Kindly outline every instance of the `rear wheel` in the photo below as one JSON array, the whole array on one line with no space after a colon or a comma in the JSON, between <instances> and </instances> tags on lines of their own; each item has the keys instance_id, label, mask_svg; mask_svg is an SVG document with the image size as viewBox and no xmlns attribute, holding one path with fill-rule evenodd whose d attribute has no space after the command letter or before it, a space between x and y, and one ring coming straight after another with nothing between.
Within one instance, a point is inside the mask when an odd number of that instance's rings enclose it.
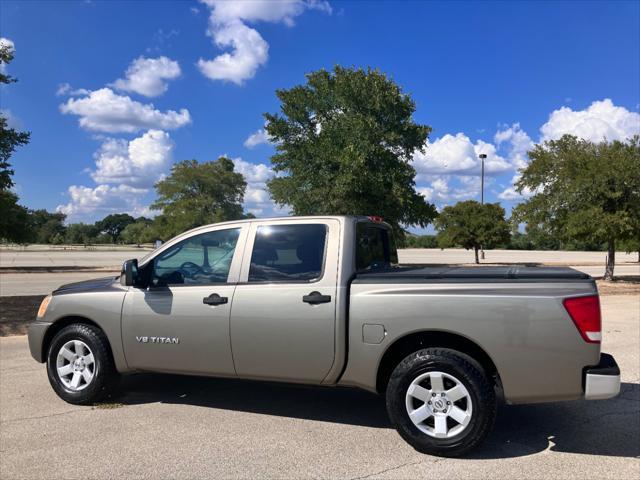
<instances>
[{"instance_id":1,"label":"rear wheel","mask_svg":"<svg viewBox=\"0 0 640 480\"><path fill-rule=\"evenodd\" d=\"M442 456L459 456L478 446L487 436L493 425L496 412L496 400L492 382L478 363L463 353L448 349L428 348L416 352L408 356L395 368L388 383L386 396L387 408L390 419L401 436L417 450L423 453Z\"/></svg>"},{"instance_id":2,"label":"rear wheel","mask_svg":"<svg viewBox=\"0 0 640 480\"><path fill-rule=\"evenodd\" d=\"M81 324L73 324L64 328L54 336L49 348L47 359L47 372L50 383L55 392L64 400L70 403L83 405L92 404L100 400L113 391L118 379L118 375L114 365L106 336L100 329L89 325Z\"/></svg>"}]
</instances>

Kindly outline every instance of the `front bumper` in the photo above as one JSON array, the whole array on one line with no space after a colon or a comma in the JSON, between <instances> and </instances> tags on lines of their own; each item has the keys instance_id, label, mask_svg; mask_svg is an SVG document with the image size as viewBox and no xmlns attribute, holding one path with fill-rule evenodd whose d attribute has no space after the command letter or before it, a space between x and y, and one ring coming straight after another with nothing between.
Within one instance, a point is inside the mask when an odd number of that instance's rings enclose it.
<instances>
[{"instance_id":1,"label":"front bumper","mask_svg":"<svg viewBox=\"0 0 640 480\"><path fill-rule=\"evenodd\" d=\"M595 400L611 398L617 396L620 390L620 370L613 356L602 352L599 365L584 368L584 398L588 400Z\"/></svg>"},{"instance_id":2,"label":"front bumper","mask_svg":"<svg viewBox=\"0 0 640 480\"><path fill-rule=\"evenodd\" d=\"M41 363L46 362L45 353L43 350L43 344L45 335L47 330L51 325L51 323L40 322L41 321L36 321L30 324L28 328L28 342L31 355L37 361Z\"/></svg>"}]
</instances>

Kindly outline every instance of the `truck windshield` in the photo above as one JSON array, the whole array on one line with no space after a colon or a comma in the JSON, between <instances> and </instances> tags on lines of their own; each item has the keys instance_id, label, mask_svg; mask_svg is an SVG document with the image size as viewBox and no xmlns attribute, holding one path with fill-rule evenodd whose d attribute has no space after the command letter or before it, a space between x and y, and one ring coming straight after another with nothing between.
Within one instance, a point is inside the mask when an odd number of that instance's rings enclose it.
<instances>
[{"instance_id":1,"label":"truck windshield","mask_svg":"<svg viewBox=\"0 0 640 480\"><path fill-rule=\"evenodd\" d=\"M397 251L391 230L383 226L367 222L358 222L356 228L356 270L359 271L386 268L397 265L398 261Z\"/></svg>"}]
</instances>

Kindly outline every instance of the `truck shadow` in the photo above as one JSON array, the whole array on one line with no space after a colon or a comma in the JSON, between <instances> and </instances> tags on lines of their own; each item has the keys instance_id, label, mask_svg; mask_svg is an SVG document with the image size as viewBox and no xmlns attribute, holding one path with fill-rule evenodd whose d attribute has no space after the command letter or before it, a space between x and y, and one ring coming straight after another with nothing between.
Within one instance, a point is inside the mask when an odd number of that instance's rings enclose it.
<instances>
[{"instance_id":1,"label":"truck shadow","mask_svg":"<svg viewBox=\"0 0 640 480\"><path fill-rule=\"evenodd\" d=\"M239 380L152 374L139 374L123 378L121 393L114 400L127 405L154 403L184 404L211 408L377 428L392 428L387 418L384 399L371 393L349 388L326 388ZM482 447L465 458L471 459L493 459L525 456L548 450L559 452L620 457L640 457L640 384L623 383L620 396L604 401L581 401L499 407L495 428Z\"/></svg>"}]
</instances>

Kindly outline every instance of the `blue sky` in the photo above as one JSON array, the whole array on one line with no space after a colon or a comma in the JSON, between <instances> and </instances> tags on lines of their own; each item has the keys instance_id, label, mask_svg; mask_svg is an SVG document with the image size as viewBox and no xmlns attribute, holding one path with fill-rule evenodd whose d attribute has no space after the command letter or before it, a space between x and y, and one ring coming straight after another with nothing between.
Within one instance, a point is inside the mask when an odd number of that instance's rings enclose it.
<instances>
[{"instance_id":1,"label":"blue sky","mask_svg":"<svg viewBox=\"0 0 640 480\"><path fill-rule=\"evenodd\" d=\"M263 185L270 176L269 159L274 149L262 132L263 112L276 112L279 105L273 91L304 82L304 72L341 65L378 68L395 80L416 102L415 120L433 127L426 153L414 156L419 191L440 207L463 199L479 198L478 153L488 153L485 199L501 202L508 210L522 198L511 188L518 169L527 164L526 151L535 142L569 133L593 140L624 138L640 131L640 2L631 2L283 2L194 2L2 1L0 5L0 37L14 46L16 58L5 70L20 81L0 89L0 106L13 125L32 131L31 143L14 154L16 190L24 206L67 212L69 221L93 221L117 210L146 215L154 196L152 184L168 172L172 163L184 159L212 160L226 153L249 180L245 207L260 216L283 212L273 207Z\"/></svg>"}]
</instances>

